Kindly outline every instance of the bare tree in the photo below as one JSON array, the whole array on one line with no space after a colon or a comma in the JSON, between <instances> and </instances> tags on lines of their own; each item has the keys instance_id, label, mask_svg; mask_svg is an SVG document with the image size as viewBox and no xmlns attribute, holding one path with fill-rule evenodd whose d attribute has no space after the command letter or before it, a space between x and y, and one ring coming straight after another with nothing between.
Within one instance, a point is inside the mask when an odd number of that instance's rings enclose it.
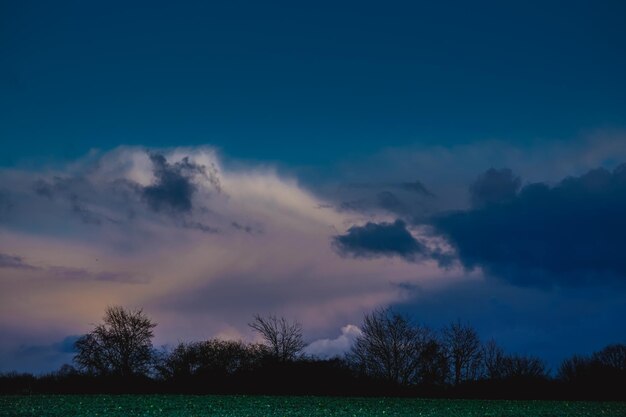
<instances>
[{"instance_id":1,"label":"bare tree","mask_svg":"<svg viewBox=\"0 0 626 417\"><path fill-rule=\"evenodd\" d=\"M492 338L483 348L483 358L485 370L485 376L489 379L498 380L514 378L543 378L547 376L548 372L545 364L541 359L532 356L514 355L507 355L502 348L498 346Z\"/></svg>"},{"instance_id":2,"label":"bare tree","mask_svg":"<svg viewBox=\"0 0 626 417\"><path fill-rule=\"evenodd\" d=\"M503 376L505 366L506 356L503 349L499 346L497 344L494 339L490 339L483 347L483 355L485 371L485 376L489 379L501 379Z\"/></svg>"},{"instance_id":3,"label":"bare tree","mask_svg":"<svg viewBox=\"0 0 626 417\"><path fill-rule=\"evenodd\" d=\"M224 341L215 339L205 341L188 343L181 343L170 352L165 353L157 368L158 373L163 379L174 378L185 378L193 376L209 376L218 377L231 376L239 372L252 370L260 361L264 357L268 355L268 349L265 345L257 344L245 344L240 341Z\"/></svg>"},{"instance_id":4,"label":"bare tree","mask_svg":"<svg viewBox=\"0 0 626 417\"><path fill-rule=\"evenodd\" d=\"M562 381L568 383L573 383L579 380L586 379L592 372L593 366L592 362L589 358L579 355L574 355L573 357L565 359L560 366L557 373L557 378Z\"/></svg>"},{"instance_id":5,"label":"bare tree","mask_svg":"<svg viewBox=\"0 0 626 417\"><path fill-rule=\"evenodd\" d=\"M261 335L267 344L273 356L281 361L295 360L306 346L306 344L303 339L302 328L301 324L297 321L291 322L283 317L277 317L274 315L263 317L257 314L254 318L253 322L248 324L253 329Z\"/></svg>"},{"instance_id":6,"label":"bare tree","mask_svg":"<svg viewBox=\"0 0 626 417\"><path fill-rule=\"evenodd\" d=\"M420 351L420 363L418 372L416 382L426 385L444 385L448 379L449 371L448 359L443 344L436 338L434 333L428 331L427 339Z\"/></svg>"},{"instance_id":7,"label":"bare tree","mask_svg":"<svg viewBox=\"0 0 626 417\"><path fill-rule=\"evenodd\" d=\"M613 386L621 384L626 378L626 345L622 344L613 344L607 346L601 350L596 352L589 356L576 355L563 361L558 371L557 377L562 381L575 384L584 384L594 388L603 387L602 390Z\"/></svg>"},{"instance_id":8,"label":"bare tree","mask_svg":"<svg viewBox=\"0 0 626 417\"><path fill-rule=\"evenodd\" d=\"M470 325L464 325L458 320L443 329L443 340L446 347L447 354L455 386L462 382L475 380L480 377L482 362L482 353L481 344L477 332Z\"/></svg>"},{"instance_id":9,"label":"bare tree","mask_svg":"<svg viewBox=\"0 0 626 417\"><path fill-rule=\"evenodd\" d=\"M431 356L436 356L436 347L431 343L433 340L431 332L426 328L411 324L408 317L394 312L390 309L380 309L365 315L361 328L362 334L357 337L348 355L348 360L364 373L403 385L416 382L420 379L421 371L433 371L422 363L422 359L426 357L425 353Z\"/></svg>"},{"instance_id":10,"label":"bare tree","mask_svg":"<svg viewBox=\"0 0 626 417\"><path fill-rule=\"evenodd\" d=\"M593 353L592 360L600 365L600 366L618 371L625 372L626 370L626 345L620 344L613 344L607 346L600 351Z\"/></svg>"},{"instance_id":11,"label":"bare tree","mask_svg":"<svg viewBox=\"0 0 626 417\"><path fill-rule=\"evenodd\" d=\"M532 356L512 355L505 358L505 369L504 378L543 378L547 376L548 372L545 363L539 358Z\"/></svg>"},{"instance_id":12,"label":"bare tree","mask_svg":"<svg viewBox=\"0 0 626 417\"><path fill-rule=\"evenodd\" d=\"M155 324L145 315L141 309L127 310L122 307L115 306L106 308L102 323L97 325L93 331L80 337L75 343L76 353L73 360L81 370L94 374L128 376L146 374L152 364L153 354L152 341Z\"/></svg>"}]
</instances>

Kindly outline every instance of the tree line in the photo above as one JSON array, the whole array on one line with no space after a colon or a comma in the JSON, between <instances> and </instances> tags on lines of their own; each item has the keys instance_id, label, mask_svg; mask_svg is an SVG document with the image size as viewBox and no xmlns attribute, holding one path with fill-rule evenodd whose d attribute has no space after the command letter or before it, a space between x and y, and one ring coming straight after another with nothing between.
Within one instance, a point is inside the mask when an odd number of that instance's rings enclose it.
<instances>
[{"instance_id":1,"label":"tree line","mask_svg":"<svg viewBox=\"0 0 626 417\"><path fill-rule=\"evenodd\" d=\"M255 315L249 326L261 336L263 343L248 343L215 339L180 343L172 349L155 349L152 342L156 325L141 309L131 310L120 307L108 307L100 324L76 341L73 365L65 365L56 372L38 377L13 373L0 375L0 393L54 392L155 392L338 395L394 395L477 398L525 398L624 399L623 388L626 384L626 344L611 345L589 356L576 355L563 361L553 377L545 362L538 357L506 353L494 340L482 342L473 326L458 320L437 331L413 321L411 317L388 308L376 310L365 315L358 335L349 351L343 357L320 359L303 354L306 346L301 324L283 317Z\"/></svg>"}]
</instances>

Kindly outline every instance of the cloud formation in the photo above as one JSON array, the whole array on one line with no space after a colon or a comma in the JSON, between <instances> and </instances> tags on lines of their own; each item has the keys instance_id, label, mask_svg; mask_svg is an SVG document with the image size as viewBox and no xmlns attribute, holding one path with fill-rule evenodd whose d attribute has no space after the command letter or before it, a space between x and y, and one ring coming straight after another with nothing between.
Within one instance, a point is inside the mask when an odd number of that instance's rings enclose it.
<instances>
[{"instance_id":1,"label":"cloud formation","mask_svg":"<svg viewBox=\"0 0 626 417\"><path fill-rule=\"evenodd\" d=\"M337 201L336 205L340 211L350 211L372 215L381 214L390 214L398 216L414 215L418 212L427 212L432 205L436 196L421 182L416 180L412 182L371 182L342 184L327 193L331 199Z\"/></svg>"},{"instance_id":2,"label":"cloud formation","mask_svg":"<svg viewBox=\"0 0 626 417\"><path fill-rule=\"evenodd\" d=\"M0 268L5 268L28 269L33 269L33 267L25 262L22 257L9 255L0 253Z\"/></svg>"},{"instance_id":3,"label":"cloud formation","mask_svg":"<svg viewBox=\"0 0 626 417\"><path fill-rule=\"evenodd\" d=\"M358 326L351 324L341 327L341 334L337 337L332 339L326 338L316 340L307 345L305 349L305 353L311 355L322 358L329 358L342 356L349 351L357 337L361 335L362 333Z\"/></svg>"},{"instance_id":4,"label":"cloud formation","mask_svg":"<svg viewBox=\"0 0 626 417\"><path fill-rule=\"evenodd\" d=\"M384 222L378 223L368 222L362 226L353 226L348 229L346 234L334 236L333 243L339 253L345 256L363 257L394 256L398 256L410 261L414 261L418 256L423 255L427 252L426 246L420 242L410 233L405 222L398 219L392 223Z\"/></svg>"},{"instance_id":5,"label":"cloud formation","mask_svg":"<svg viewBox=\"0 0 626 417\"><path fill-rule=\"evenodd\" d=\"M112 272L104 270L94 272L85 268L68 267L62 266L48 265L40 266L27 263L22 257L9 255L0 253L0 268L4 268L27 271L32 274L42 274L47 276L56 280L97 281L106 281L122 283L146 283L146 280L134 275L123 272Z\"/></svg>"},{"instance_id":6,"label":"cloud formation","mask_svg":"<svg viewBox=\"0 0 626 417\"><path fill-rule=\"evenodd\" d=\"M418 216L422 218L443 210L464 209L470 207L471 199L468 190L469 184L489 167L507 167L527 182L544 182L551 185L570 175L581 175L590 170L600 167L611 169L620 163L626 161L626 131L597 130L584 133L577 137L561 139L538 138L515 143L505 138L465 142L449 146L417 144L403 147L385 148L368 157L347 161L337 165L334 176L338 184L401 184L407 179L417 178L434 197L410 199L409 195L399 195L400 188L380 188L376 191L391 191L409 206L410 210L395 214L404 218ZM349 201L372 200L371 189L367 195L364 188L352 190L345 186L333 188L322 188L322 192L332 201L342 202ZM369 210L373 203L368 203Z\"/></svg>"},{"instance_id":7,"label":"cloud formation","mask_svg":"<svg viewBox=\"0 0 626 417\"><path fill-rule=\"evenodd\" d=\"M366 260L338 256L331 244L334 235L358 236L358 229L349 230L354 224L362 224L363 213L336 209L334 204L312 193L295 180L267 167L251 166L224 167L214 150L207 148L151 150L124 147L105 153L96 153L55 170L0 170L3 192L13 205L0 216L0 248L11 248L0 260L4 267L0 269L0 328L18 325L10 317L20 317L24 344L40 345L62 335L87 332L109 304L143 308L158 323L156 344L170 344L180 340L198 340L216 336L249 339L253 337L247 325L253 315L275 313L301 321L309 335L321 338L343 324L358 321L365 311L403 299L407 294L392 283L396 281L435 287L449 285L465 278L463 268L440 269L437 262L426 259L419 264L404 262L407 257L419 255L420 246L403 223L395 223L384 215L369 217L374 232L395 233L410 239L399 250L404 257L370 257ZM0 347L12 341L0 336ZM43 341L41 328L49 329Z\"/></svg>"},{"instance_id":8,"label":"cloud formation","mask_svg":"<svg viewBox=\"0 0 626 417\"><path fill-rule=\"evenodd\" d=\"M480 205L472 209L438 216L433 221L436 230L448 239L456 249L461 262L470 268L478 266L517 285L548 286L568 286L616 283L626 283L626 216L626 163L610 171L603 168L592 170L581 176L567 178L552 187L543 183L528 184L515 194L518 182L509 171L488 171L473 185L480 198Z\"/></svg>"},{"instance_id":9,"label":"cloud formation","mask_svg":"<svg viewBox=\"0 0 626 417\"><path fill-rule=\"evenodd\" d=\"M425 176L425 183L401 181L421 174L386 179L387 169L371 181L351 182L362 186L335 187L336 194L313 191L294 178L262 165L225 165L213 149L204 147L151 150L124 146L106 153L94 153L54 170L0 169L0 247L4 248L0 260L0 352L17 352L21 345L47 345L65 335L87 332L109 304L141 307L158 322L156 344L216 337L253 339L247 324L254 314L278 314L301 321L314 351L321 355L342 350L351 336L327 337L346 323L356 323L370 309L411 300L416 292L438 296L462 282L484 281L486 275L499 277L498 285L541 291L547 287L575 288L624 283L626 267L620 256L624 251L626 196L625 167L598 170L557 182L524 184L511 170L489 170L472 183L463 164L456 156L449 161L458 162L461 177L452 188L439 188ZM429 178L451 176L457 165L432 163L442 167ZM16 330L13 317L20 317L20 345L2 329ZM452 203L445 193L462 186L463 195Z\"/></svg>"},{"instance_id":10,"label":"cloud formation","mask_svg":"<svg viewBox=\"0 0 626 417\"><path fill-rule=\"evenodd\" d=\"M154 211L169 210L176 212L189 212L192 208L192 199L197 187L194 181L194 177L198 175L202 176L213 184L219 191L219 183L214 165L207 167L203 165L199 165L191 161L186 156L177 162L170 164L162 154L157 153L153 153L149 155L153 166L153 172L155 179L154 183L142 188L142 196Z\"/></svg>"},{"instance_id":11,"label":"cloud formation","mask_svg":"<svg viewBox=\"0 0 626 417\"><path fill-rule=\"evenodd\" d=\"M70 363L75 352L74 343L79 336L74 335L67 336L60 340L32 344L28 343L24 343L19 345L14 349L7 351L0 345L0 369L14 369L16 364L20 364L20 371L25 372L39 373L57 371L62 365ZM0 328L0 334L5 335Z\"/></svg>"},{"instance_id":12,"label":"cloud formation","mask_svg":"<svg viewBox=\"0 0 626 417\"><path fill-rule=\"evenodd\" d=\"M517 193L521 186L521 179L513 175L511 169L497 169L491 168L481 175L470 187L471 202L474 207L479 207L491 204L509 201L515 198Z\"/></svg>"}]
</instances>

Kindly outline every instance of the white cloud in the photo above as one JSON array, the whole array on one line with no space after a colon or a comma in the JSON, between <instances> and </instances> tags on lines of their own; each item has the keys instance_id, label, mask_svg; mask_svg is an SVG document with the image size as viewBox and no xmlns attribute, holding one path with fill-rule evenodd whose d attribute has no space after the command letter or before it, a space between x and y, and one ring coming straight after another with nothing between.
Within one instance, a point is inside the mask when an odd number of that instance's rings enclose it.
<instances>
[{"instance_id":1,"label":"white cloud","mask_svg":"<svg viewBox=\"0 0 626 417\"><path fill-rule=\"evenodd\" d=\"M362 334L361 330L355 325L349 324L341 328L341 334L337 337L333 339L319 339L311 343L306 347L305 352L310 355L322 358L330 358L344 355L350 349L356 338Z\"/></svg>"}]
</instances>

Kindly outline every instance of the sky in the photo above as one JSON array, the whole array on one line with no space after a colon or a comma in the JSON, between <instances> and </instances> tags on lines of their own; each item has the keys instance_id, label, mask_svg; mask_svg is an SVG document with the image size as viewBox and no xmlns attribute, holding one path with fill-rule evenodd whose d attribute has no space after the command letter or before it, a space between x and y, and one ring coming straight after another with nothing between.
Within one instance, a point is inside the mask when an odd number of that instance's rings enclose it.
<instances>
[{"instance_id":1,"label":"sky","mask_svg":"<svg viewBox=\"0 0 626 417\"><path fill-rule=\"evenodd\" d=\"M626 24L626 5L619 1L525 2L243 2L160 2L0 1L0 371L47 372L72 359L72 342L99 322L107 305L140 307L157 322L155 345L162 346L209 338L256 340L247 323L257 314L280 314L303 323L309 353L327 357L348 350L365 312L388 305L437 330L457 318L473 324L484 341L494 337L508 352L541 356L554 371L561 360L575 353L589 353L611 343L626 343L626 239Z\"/></svg>"}]
</instances>

